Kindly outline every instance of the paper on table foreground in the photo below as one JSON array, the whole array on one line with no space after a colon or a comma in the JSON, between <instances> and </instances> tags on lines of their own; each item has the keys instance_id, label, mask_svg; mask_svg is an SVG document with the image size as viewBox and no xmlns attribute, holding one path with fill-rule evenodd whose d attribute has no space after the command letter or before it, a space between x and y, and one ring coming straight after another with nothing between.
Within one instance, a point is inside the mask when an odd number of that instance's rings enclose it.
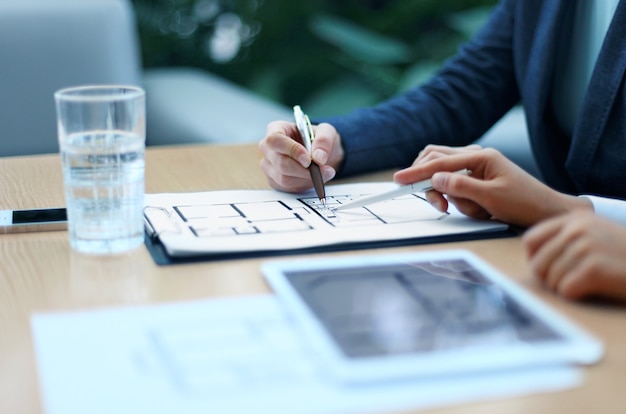
<instances>
[{"instance_id":1,"label":"paper on table foreground","mask_svg":"<svg viewBox=\"0 0 626 414\"><path fill-rule=\"evenodd\" d=\"M337 386L319 371L315 355L311 354L275 297L267 295L137 307L114 308L81 312L35 314L31 321L44 411L48 414L161 413L219 413L240 414L253 412L279 414L335 413L367 413L393 410L422 409L532 393L557 391L578 385L582 378L580 370L564 366L552 366L529 370L513 370L417 380L391 381L360 386Z\"/></svg>"}]
</instances>

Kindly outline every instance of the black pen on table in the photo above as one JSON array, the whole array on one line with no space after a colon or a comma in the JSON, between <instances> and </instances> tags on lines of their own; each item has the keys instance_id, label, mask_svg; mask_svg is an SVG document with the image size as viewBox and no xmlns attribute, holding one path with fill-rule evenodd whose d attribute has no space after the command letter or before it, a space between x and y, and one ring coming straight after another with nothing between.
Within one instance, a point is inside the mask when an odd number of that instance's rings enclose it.
<instances>
[{"instance_id":1,"label":"black pen on table","mask_svg":"<svg viewBox=\"0 0 626 414\"><path fill-rule=\"evenodd\" d=\"M293 107L296 125L298 129L304 145L307 150L311 153L311 145L315 137L312 125L308 116L304 113L299 105ZM317 196L325 207L326 204L325 189L323 179L319 165L312 160L310 162L309 170Z\"/></svg>"},{"instance_id":2,"label":"black pen on table","mask_svg":"<svg viewBox=\"0 0 626 414\"><path fill-rule=\"evenodd\" d=\"M65 208L45 208L43 209L7 210L0 210L0 234L31 232L67 230L67 214Z\"/></svg>"}]
</instances>

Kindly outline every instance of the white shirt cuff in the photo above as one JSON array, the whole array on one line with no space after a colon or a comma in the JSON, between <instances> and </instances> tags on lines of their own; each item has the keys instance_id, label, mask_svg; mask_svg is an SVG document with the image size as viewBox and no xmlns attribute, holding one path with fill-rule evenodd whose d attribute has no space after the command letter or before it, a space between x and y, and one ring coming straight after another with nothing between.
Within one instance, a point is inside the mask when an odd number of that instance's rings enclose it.
<instances>
[{"instance_id":1,"label":"white shirt cuff","mask_svg":"<svg viewBox=\"0 0 626 414\"><path fill-rule=\"evenodd\" d=\"M622 225L626 225L626 200L614 199L596 196L584 195L582 196L587 198L592 202L594 209L596 215L601 216L622 224Z\"/></svg>"}]
</instances>

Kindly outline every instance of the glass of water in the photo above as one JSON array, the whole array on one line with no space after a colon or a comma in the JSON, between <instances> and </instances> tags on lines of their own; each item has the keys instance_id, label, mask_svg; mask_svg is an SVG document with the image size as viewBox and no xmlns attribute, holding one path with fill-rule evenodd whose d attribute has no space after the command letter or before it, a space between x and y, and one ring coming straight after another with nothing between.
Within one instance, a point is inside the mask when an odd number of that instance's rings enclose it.
<instances>
[{"instance_id":1,"label":"glass of water","mask_svg":"<svg viewBox=\"0 0 626 414\"><path fill-rule=\"evenodd\" d=\"M59 142L62 159L70 244L76 251L92 254L111 254L124 252L138 247L143 241L143 209L145 156L145 93L141 88L130 86L103 86L95 85L63 89L55 93Z\"/></svg>"}]
</instances>

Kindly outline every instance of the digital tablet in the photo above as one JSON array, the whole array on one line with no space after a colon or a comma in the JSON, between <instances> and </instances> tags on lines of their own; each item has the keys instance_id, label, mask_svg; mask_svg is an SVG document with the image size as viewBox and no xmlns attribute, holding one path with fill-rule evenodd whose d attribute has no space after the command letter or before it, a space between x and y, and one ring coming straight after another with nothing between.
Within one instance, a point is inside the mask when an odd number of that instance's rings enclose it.
<instances>
[{"instance_id":1,"label":"digital tablet","mask_svg":"<svg viewBox=\"0 0 626 414\"><path fill-rule=\"evenodd\" d=\"M312 352L332 378L345 383L367 382L397 378L462 374L502 369L523 369L554 364L590 364L599 360L604 352L602 343L537 299L531 294L468 251L447 251L373 256L359 255L345 257L269 262L262 265L262 273L295 320Z\"/></svg>"}]
</instances>

